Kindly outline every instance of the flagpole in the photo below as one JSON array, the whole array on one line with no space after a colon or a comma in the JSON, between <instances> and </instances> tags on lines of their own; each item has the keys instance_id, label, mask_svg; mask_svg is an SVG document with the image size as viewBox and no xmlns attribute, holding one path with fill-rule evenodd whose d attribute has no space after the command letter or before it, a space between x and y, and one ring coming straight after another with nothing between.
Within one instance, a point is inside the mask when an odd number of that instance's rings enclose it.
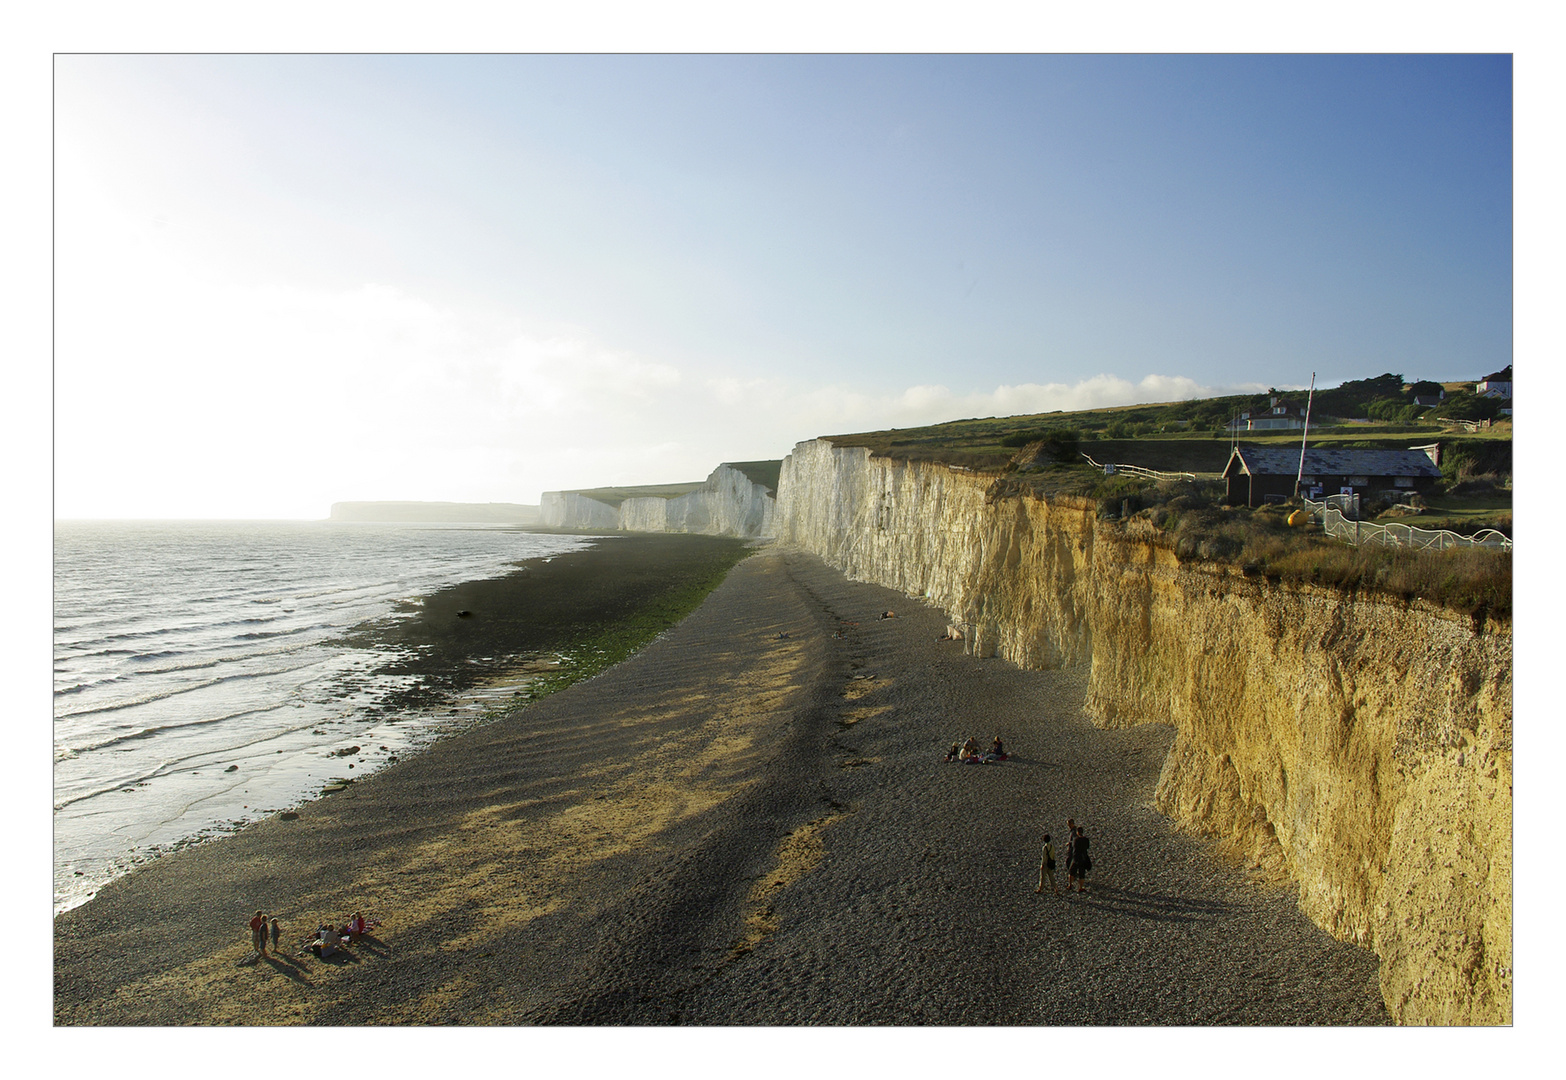
<instances>
[{"instance_id":1,"label":"flagpole","mask_svg":"<svg viewBox=\"0 0 1566 1080\"><path fill-rule=\"evenodd\" d=\"M1313 371L1312 375L1303 432L1299 465L1299 469L1297 473L1295 495L1299 498L1299 490L1301 485L1308 433L1311 405L1313 400L1314 382L1317 374Z\"/></svg>"}]
</instances>

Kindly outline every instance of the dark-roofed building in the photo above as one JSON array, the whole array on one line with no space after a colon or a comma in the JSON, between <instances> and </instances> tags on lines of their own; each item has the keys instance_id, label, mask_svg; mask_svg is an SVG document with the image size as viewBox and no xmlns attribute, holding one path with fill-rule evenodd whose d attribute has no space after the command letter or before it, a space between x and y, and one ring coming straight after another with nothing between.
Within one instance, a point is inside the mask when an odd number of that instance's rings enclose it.
<instances>
[{"instance_id":1,"label":"dark-roofed building","mask_svg":"<svg viewBox=\"0 0 1566 1080\"><path fill-rule=\"evenodd\" d=\"M1301 486L1309 495L1387 492L1429 491L1442 475L1434 460L1439 448L1395 450L1348 448L1306 449ZM1223 474L1227 484L1227 502L1255 506L1271 501L1280 501L1293 497L1301 460L1298 448L1241 446L1234 448Z\"/></svg>"}]
</instances>

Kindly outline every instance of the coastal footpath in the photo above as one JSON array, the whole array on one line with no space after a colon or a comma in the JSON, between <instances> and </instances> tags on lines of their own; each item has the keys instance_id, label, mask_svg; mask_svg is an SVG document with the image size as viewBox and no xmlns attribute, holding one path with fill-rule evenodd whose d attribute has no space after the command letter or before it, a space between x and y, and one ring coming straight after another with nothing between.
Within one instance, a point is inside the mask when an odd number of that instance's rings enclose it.
<instances>
[{"instance_id":1,"label":"coastal footpath","mask_svg":"<svg viewBox=\"0 0 1566 1080\"><path fill-rule=\"evenodd\" d=\"M541 497L541 519L544 526L592 531L673 532L751 538L771 537L774 499L768 488L730 464L719 464L704 483L687 492L671 497L635 494L637 489L627 489L623 498L568 491L544 492Z\"/></svg>"},{"instance_id":2,"label":"coastal footpath","mask_svg":"<svg viewBox=\"0 0 1566 1080\"><path fill-rule=\"evenodd\" d=\"M1219 839L1219 849L1261 878L1293 883L1303 913L1333 935L1379 955L1381 995L1393 1020L1407 1024L1503 1024L1511 1022L1512 635L1510 623L1471 619L1421 602L1269 582L1221 564L1181 560L1149 524L1100 520L1092 500L1004 495L994 479L944 465L873 459L868 450L812 440L798 444L782 464L773 527L779 542L812 552L850 577L922 598L946 612L973 656L997 656L1032 670L1087 665L1086 713L1103 728L1169 723L1176 731L1158 782L1154 803L1182 828Z\"/></svg>"}]
</instances>

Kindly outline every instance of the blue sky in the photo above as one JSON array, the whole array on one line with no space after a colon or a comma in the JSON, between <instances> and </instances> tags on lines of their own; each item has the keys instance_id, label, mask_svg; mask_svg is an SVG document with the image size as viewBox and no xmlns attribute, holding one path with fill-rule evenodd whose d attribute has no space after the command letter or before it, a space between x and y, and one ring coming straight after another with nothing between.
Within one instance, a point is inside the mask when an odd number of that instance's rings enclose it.
<instances>
[{"instance_id":1,"label":"blue sky","mask_svg":"<svg viewBox=\"0 0 1566 1080\"><path fill-rule=\"evenodd\" d=\"M1476 378L1512 362L1512 66L1508 56L66 56L56 59L56 514L71 516L320 517L339 498L529 501L548 488L697 479L722 460L779 457L804 437L958 418L1169 399L1395 372L1443 380ZM128 466L106 476L105 453Z\"/></svg>"}]
</instances>

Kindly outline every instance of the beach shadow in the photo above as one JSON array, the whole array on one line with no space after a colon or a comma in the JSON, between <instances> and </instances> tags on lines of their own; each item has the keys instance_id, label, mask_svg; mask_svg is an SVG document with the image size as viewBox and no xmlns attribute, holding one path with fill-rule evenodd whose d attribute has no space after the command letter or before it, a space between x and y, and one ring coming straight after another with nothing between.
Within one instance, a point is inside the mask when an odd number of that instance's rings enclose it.
<instances>
[{"instance_id":1,"label":"beach shadow","mask_svg":"<svg viewBox=\"0 0 1566 1080\"><path fill-rule=\"evenodd\" d=\"M1175 923L1192 923L1214 920L1234 911L1234 905L1227 902L1124 889L1113 886L1095 884L1085 893L1063 891L1063 897L1073 902L1151 921Z\"/></svg>"},{"instance_id":2,"label":"beach shadow","mask_svg":"<svg viewBox=\"0 0 1566 1080\"><path fill-rule=\"evenodd\" d=\"M1031 768L1042 768L1052 770L1058 770L1063 768L1062 764L1058 762L1024 757L1014 754L1010 754L1005 762L994 763L1002 765L1013 765Z\"/></svg>"},{"instance_id":3,"label":"beach shadow","mask_svg":"<svg viewBox=\"0 0 1566 1080\"><path fill-rule=\"evenodd\" d=\"M310 981L305 971L299 964L292 960L275 953L270 953L264 958L273 970L303 985L310 985Z\"/></svg>"},{"instance_id":4,"label":"beach shadow","mask_svg":"<svg viewBox=\"0 0 1566 1080\"><path fill-rule=\"evenodd\" d=\"M371 934L367 933L360 936L349 946L354 949L362 949L369 954L379 959L388 957L392 951L385 942Z\"/></svg>"},{"instance_id":5,"label":"beach shadow","mask_svg":"<svg viewBox=\"0 0 1566 1080\"><path fill-rule=\"evenodd\" d=\"M360 958L353 954L350 949L339 947L331 956L316 958L321 963L336 965L340 966L361 963Z\"/></svg>"}]
</instances>

